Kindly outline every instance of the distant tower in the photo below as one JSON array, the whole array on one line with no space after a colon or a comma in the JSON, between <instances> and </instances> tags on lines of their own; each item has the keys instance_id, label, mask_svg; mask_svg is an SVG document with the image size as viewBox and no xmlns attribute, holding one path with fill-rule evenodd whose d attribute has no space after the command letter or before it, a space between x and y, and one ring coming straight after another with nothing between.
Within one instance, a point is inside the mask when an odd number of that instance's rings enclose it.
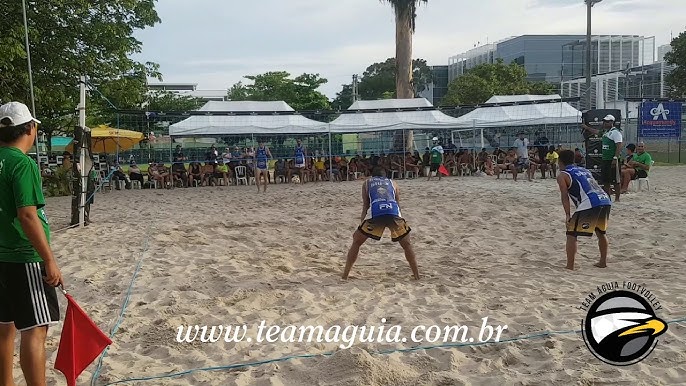
<instances>
[{"instance_id":1,"label":"distant tower","mask_svg":"<svg viewBox=\"0 0 686 386\"><path fill-rule=\"evenodd\" d=\"M358 83L358 76L356 73L354 76L353 74L352 91L352 97L353 103L359 100Z\"/></svg>"}]
</instances>

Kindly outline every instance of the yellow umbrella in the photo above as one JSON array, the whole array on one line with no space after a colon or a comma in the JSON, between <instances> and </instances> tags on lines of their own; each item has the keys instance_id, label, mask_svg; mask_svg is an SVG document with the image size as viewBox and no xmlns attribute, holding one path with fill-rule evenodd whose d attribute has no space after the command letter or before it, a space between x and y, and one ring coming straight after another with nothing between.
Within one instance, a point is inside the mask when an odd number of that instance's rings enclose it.
<instances>
[{"instance_id":1,"label":"yellow umbrella","mask_svg":"<svg viewBox=\"0 0 686 386\"><path fill-rule=\"evenodd\" d=\"M144 139L143 133L127 130L117 129L102 125L91 129L91 141L92 145L91 150L93 154L105 153L109 154L129 150Z\"/></svg>"}]
</instances>

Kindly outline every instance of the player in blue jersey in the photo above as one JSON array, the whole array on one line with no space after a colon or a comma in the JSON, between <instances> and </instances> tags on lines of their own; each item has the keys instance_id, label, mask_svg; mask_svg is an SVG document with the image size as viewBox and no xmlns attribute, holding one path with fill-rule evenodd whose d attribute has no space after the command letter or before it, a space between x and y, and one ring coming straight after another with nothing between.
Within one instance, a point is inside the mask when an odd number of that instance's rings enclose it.
<instances>
[{"instance_id":1,"label":"player in blue jersey","mask_svg":"<svg viewBox=\"0 0 686 386\"><path fill-rule=\"evenodd\" d=\"M402 247L415 279L419 279L418 269L414 252L409 238L410 228L402 217L399 205L400 199L397 184L392 180L385 177L385 172L381 167L377 166L372 169L372 177L365 181L362 188L363 202L363 210L361 216L361 224L353 235L353 243L347 255L346 266L342 278L347 279L351 269L358 257L360 247L370 238L380 240L386 228L390 230L393 241L399 243Z\"/></svg>"},{"instance_id":2,"label":"player in blue jersey","mask_svg":"<svg viewBox=\"0 0 686 386\"><path fill-rule=\"evenodd\" d=\"M567 242L566 240L567 269L573 270L575 257L577 250L577 236L592 236L594 232L597 236L600 253L600 260L595 266L601 268L606 268L608 250L609 246L606 234L611 206L611 200L609 196L599 185L588 170L574 164L574 152L570 150L564 150L559 153L558 163L560 170L557 180L561 194L561 200L566 216ZM576 208L574 213L570 216L570 201L573 201Z\"/></svg>"},{"instance_id":3,"label":"player in blue jersey","mask_svg":"<svg viewBox=\"0 0 686 386\"><path fill-rule=\"evenodd\" d=\"M258 190L258 194L260 191L260 187L261 177L264 176L263 191L266 193L269 177L268 172L269 174L268 165L269 161L272 157L269 148L265 145L264 141L260 141L257 149L255 153L255 175L256 183Z\"/></svg>"},{"instance_id":4,"label":"player in blue jersey","mask_svg":"<svg viewBox=\"0 0 686 386\"><path fill-rule=\"evenodd\" d=\"M305 179L304 177L306 166L306 162L307 152L305 147L302 143L301 139L298 138L294 154L294 170L295 174L299 176L301 183L305 183ZM290 182L290 175L289 180Z\"/></svg>"}]
</instances>

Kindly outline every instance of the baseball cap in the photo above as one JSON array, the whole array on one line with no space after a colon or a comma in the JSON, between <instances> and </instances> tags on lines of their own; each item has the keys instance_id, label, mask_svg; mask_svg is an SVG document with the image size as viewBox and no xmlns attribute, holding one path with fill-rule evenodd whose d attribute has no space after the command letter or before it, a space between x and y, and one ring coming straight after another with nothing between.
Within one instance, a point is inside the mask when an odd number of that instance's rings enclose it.
<instances>
[{"instance_id":1,"label":"baseball cap","mask_svg":"<svg viewBox=\"0 0 686 386\"><path fill-rule=\"evenodd\" d=\"M615 121L615 117L612 115L608 115L603 118L603 121L610 121L614 122Z\"/></svg>"},{"instance_id":2,"label":"baseball cap","mask_svg":"<svg viewBox=\"0 0 686 386\"><path fill-rule=\"evenodd\" d=\"M0 107L0 121L6 118L10 118L11 124L9 125L4 125L0 124L0 128L4 127L17 126L33 121L40 124L42 122L37 119L33 117L27 106L19 102L10 102L1 106Z\"/></svg>"},{"instance_id":3,"label":"baseball cap","mask_svg":"<svg viewBox=\"0 0 686 386\"><path fill-rule=\"evenodd\" d=\"M433 136L432 141L438 141L438 137L434 137Z\"/></svg>"}]
</instances>

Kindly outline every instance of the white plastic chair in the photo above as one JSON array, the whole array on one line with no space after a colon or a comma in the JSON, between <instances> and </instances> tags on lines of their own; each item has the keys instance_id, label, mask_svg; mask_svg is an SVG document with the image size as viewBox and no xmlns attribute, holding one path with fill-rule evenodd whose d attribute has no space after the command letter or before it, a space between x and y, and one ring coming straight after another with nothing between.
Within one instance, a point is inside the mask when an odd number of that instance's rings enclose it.
<instances>
[{"instance_id":1,"label":"white plastic chair","mask_svg":"<svg viewBox=\"0 0 686 386\"><path fill-rule=\"evenodd\" d=\"M635 185L633 180L631 181L632 189L632 190L636 189L635 191L642 191L643 184L645 183L646 185L646 190L650 192L650 184L649 177L644 177L646 178L638 178L637 190ZM651 169L656 161L651 161Z\"/></svg>"},{"instance_id":2,"label":"white plastic chair","mask_svg":"<svg viewBox=\"0 0 686 386\"><path fill-rule=\"evenodd\" d=\"M236 185L238 185L241 181L246 185L248 185L247 172L247 167L245 166L236 166L235 169L235 175Z\"/></svg>"}]
</instances>

